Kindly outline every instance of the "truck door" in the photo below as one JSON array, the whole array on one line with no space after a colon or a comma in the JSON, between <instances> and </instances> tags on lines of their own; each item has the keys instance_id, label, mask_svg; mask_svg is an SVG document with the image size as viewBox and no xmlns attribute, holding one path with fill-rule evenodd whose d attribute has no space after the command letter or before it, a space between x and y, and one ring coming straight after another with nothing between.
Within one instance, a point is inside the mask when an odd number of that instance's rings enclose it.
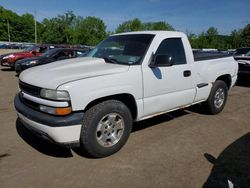
<instances>
[{"instance_id":1,"label":"truck door","mask_svg":"<svg viewBox=\"0 0 250 188\"><path fill-rule=\"evenodd\" d=\"M142 68L144 85L144 116L152 115L153 114L170 110L178 108L192 103L194 99L195 94L195 90L192 73L192 66L188 63L186 59L185 52L181 38L169 38L162 41L158 48L153 56L152 61L156 59L157 55L168 55L172 62L172 65L167 64L167 61L165 67L163 63L163 65L152 68L145 66Z\"/></svg>"}]
</instances>

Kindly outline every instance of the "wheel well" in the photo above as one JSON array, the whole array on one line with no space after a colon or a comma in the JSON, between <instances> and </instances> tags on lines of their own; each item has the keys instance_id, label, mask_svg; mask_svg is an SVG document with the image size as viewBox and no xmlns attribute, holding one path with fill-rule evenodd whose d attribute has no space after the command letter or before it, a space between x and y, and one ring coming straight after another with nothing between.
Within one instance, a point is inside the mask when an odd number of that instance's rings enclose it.
<instances>
[{"instance_id":1,"label":"wheel well","mask_svg":"<svg viewBox=\"0 0 250 188\"><path fill-rule=\"evenodd\" d=\"M117 100L125 104L129 109L131 113L133 119L136 119L137 115L137 107L134 97L130 94L116 94L118 95L113 95L105 97L100 98L93 101L89 103L86 107L84 111L86 111L95 105L104 101L111 100Z\"/></svg>"},{"instance_id":2,"label":"wheel well","mask_svg":"<svg viewBox=\"0 0 250 188\"><path fill-rule=\"evenodd\" d=\"M220 80L225 82L228 88L229 89L231 85L232 79L231 81L231 77L228 73L227 75L223 75L217 78L216 80Z\"/></svg>"}]
</instances>

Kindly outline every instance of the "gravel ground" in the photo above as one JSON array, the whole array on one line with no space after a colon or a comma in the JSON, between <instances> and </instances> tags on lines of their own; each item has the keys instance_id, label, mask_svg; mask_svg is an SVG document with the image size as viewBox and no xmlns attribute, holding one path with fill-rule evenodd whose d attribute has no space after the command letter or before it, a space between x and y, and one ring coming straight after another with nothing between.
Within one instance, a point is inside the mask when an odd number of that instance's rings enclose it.
<instances>
[{"instance_id":1,"label":"gravel ground","mask_svg":"<svg viewBox=\"0 0 250 188\"><path fill-rule=\"evenodd\" d=\"M67 149L45 142L37 138L27 130L23 126L17 119L12 100L17 92L18 79L13 71L2 68L0 72L0 124L1 128L0 135L0 188L11 187L91 187L185 187L226 187L230 184L241 187L250 187L250 136L249 132L250 126L250 79L241 78L239 84L230 91L227 104L223 112L214 116L204 114L198 106L159 116L155 118L134 124L133 132L124 148L114 155L103 159L91 159L80 151Z\"/></svg>"},{"instance_id":2,"label":"gravel ground","mask_svg":"<svg viewBox=\"0 0 250 188\"><path fill-rule=\"evenodd\" d=\"M12 53L16 52L23 51L20 49L0 49L0 55L7 53L11 53L14 52Z\"/></svg>"}]
</instances>

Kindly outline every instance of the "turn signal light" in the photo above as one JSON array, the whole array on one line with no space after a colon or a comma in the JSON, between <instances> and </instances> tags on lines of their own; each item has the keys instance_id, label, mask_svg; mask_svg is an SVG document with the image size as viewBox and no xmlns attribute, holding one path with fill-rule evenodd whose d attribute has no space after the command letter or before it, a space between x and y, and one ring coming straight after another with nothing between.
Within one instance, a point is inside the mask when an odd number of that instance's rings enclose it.
<instances>
[{"instance_id":1,"label":"turn signal light","mask_svg":"<svg viewBox=\"0 0 250 188\"><path fill-rule=\"evenodd\" d=\"M59 116L63 115L67 115L71 113L72 111L71 107L52 107L41 105L40 106L40 110L47 113L55 115L61 115Z\"/></svg>"},{"instance_id":2,"label":"turn signal light","mask_svg":"<svg viewBox=\"0 0 250 188\"><path fill-rule=\"evenodd\" d=\"M66 107L62 108L55 108L55 114L58 115L67 115L71 113L72 111L70 107Z\"/></svg>"}]
</instances>

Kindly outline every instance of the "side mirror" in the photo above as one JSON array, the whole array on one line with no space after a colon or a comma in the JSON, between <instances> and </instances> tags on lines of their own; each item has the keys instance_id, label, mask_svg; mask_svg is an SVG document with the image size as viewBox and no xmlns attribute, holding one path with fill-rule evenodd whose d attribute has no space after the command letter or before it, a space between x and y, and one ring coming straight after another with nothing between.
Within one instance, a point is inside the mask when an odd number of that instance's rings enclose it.
<instances>
[{"instance_id":1,"label":"side mirror","mask_svg":"<svg viewBox=\"0 0 250 188\"><path fill-rule=\"evenodd\" d=\"M32 54L36 55L36 51L32 51Z\"/></svg>"},{"instance_id":2,"label":"side mirror","mask_svg":"<svg viewBox=\"0 0 250 188\"><path fill-rule=\"evenodd\" d=\"M171 66L173 65L173 61L171 56L167 55L166 55L158 54L160 55L156 55L154 59L150 64L149 67L153 68L158 67L162 67Z\"/></svg>"}]
</instances>

